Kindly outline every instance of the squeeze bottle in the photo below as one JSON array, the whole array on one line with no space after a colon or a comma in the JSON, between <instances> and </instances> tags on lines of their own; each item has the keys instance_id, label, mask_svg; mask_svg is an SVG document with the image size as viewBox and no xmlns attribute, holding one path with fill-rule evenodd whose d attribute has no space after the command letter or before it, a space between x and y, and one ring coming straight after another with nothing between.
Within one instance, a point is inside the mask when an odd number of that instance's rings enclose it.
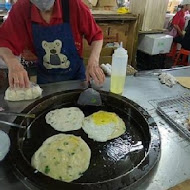
<instances>
[{"instance_id":1,"label":"squeeze bottle","mask_svg":"<svg viewBox=\"0 0 190 190\"><path fill-rule=\"evenodd\" d=\"M122 43L121 41L120 47L115 50L113 55L112 56L112 67L111 78L111 82L110 91L114 93L122 95L124 87L125 83L126 75L127 66L128 58L127 50L126 50L122 47Z\"/></svg>"}]
</instances>

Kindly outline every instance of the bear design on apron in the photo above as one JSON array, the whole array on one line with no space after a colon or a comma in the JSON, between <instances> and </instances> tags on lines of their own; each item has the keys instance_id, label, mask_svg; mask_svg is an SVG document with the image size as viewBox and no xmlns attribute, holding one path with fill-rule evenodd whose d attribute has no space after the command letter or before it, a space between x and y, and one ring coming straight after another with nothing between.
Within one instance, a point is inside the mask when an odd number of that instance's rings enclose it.
<instances>
[{"instance_id":1,"label":"bear design on apron","mask_svg":"<svg viewBox=\"0 0 190 190\"><path fill-rule=\"evenodd\" d=\"M65 69L69 68L70 64L70 62L67 57L67 56L61 53L62 43L60 40L56 40L53 42L42 41L42 46L46 53L43 57L43 64L46 69L56 69L60 68Z\"/></svg>"}]
</instances>

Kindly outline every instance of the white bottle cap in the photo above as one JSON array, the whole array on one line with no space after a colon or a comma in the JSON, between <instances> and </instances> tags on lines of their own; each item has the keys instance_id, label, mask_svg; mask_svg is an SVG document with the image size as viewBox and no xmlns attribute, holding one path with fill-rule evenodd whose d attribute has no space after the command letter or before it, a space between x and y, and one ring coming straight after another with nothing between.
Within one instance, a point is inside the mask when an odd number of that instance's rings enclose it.
<instances>
[{"instance_id":1,"label":"white bottle cap","mask_svg":"<svg viewBox=\"0 0 190 190\"><path fill-rule=\"evenodd\" d=\"M123 46L123 42L121 42L119 48L118 47L115 51L114 49L114 56L120 56L118 57L123 56L127 56L127 50L122 47Z\"/></svg>"},{"instance_id":2,"label":"white bottle cap","mask_svg":"<svg viewBox=\"0 0 190 190\"><path fill-rule=\"evenodd\" d=\"M4 159L4 158L8 152L10 147L10 141L9 137L6 133L1 130L0 131L0 161Z\"/></svg>"}]
</instances>

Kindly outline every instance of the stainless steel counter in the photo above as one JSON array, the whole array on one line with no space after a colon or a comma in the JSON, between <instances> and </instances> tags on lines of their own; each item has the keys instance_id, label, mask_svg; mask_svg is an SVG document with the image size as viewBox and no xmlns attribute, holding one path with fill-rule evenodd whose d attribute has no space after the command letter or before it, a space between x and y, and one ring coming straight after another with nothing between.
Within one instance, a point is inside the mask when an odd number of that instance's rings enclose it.
<instances>
[{"instance_id":1,"label":"stainless steel counter","mask_svg":"<svg viewBox=\"0 0 190 190\"><path fill-rule=\"evenodd\" d=\"M150 100L167 98L168 97L175 97L178 95L190 94L190 90L184 88L177 84L173 88L169 88L164 85L160 84L160 83L156 76L149 76L139 77L127 76L126 83L123 95L137 103L141 106L145 108L155 120L159 128L161 135L162 144L161 145L161 157L156 169L152 172L144 179L143 178L141 182L135 190L165 190L187 179L190 179L190 141L186 140L183 136L176 131L157 114L154 107L150 104ZM23 190L27 189L20 181L16 179L12 173L10 166L6 164L6 159L2 162L0 162L0 189L5 190ZM43 85L43 96L56 92L65 90L83 88L83 84L78 81L73 81L71 82L65 82L57 83L50 85ZM14 103L8 102L3 100L4 92L5 89L0 89L0 106L7 110L16 111L21 111L28 105L34 101L30 101ZM178 70L169 72L175 76L190 76L190 68L186 69ZM102 89L108 91L109 89L110 79L108 77ZM2 119L9 121L13 121L15 117L5 117ZM8 132L8 127L4 126L0 128Z\"/></svg>"}]
</instances>

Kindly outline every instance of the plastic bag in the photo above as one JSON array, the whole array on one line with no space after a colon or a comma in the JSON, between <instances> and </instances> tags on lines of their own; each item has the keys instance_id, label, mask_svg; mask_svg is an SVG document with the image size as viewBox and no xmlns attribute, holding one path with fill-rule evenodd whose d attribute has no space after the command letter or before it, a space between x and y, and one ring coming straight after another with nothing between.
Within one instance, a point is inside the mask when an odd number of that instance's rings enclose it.
<instances>
[{"instance_id":1,"label":"plastic bag","mask_svg":"<svg viewBox=\"0 0 190 190\"><path fill-rule=\"evenodd\" d=\"M177 30L172 23L172 20L170 20L167 27L167 32L165 33L172 36L175 37L177 36Z\"/></svg>"},{"instance_id":2,"label":"plastic bag","mask_svg":"<svg viewBox=\"0 0 190 190\"><path fill-rule=\"evenodd\" d=\"M161 83L166 85L166 86L170 87L170 88L174 86L177 82L176 78L172 75L168 73L161 73L163 74L159 75L159 79Z\"/></svg>"}]
</instances>

